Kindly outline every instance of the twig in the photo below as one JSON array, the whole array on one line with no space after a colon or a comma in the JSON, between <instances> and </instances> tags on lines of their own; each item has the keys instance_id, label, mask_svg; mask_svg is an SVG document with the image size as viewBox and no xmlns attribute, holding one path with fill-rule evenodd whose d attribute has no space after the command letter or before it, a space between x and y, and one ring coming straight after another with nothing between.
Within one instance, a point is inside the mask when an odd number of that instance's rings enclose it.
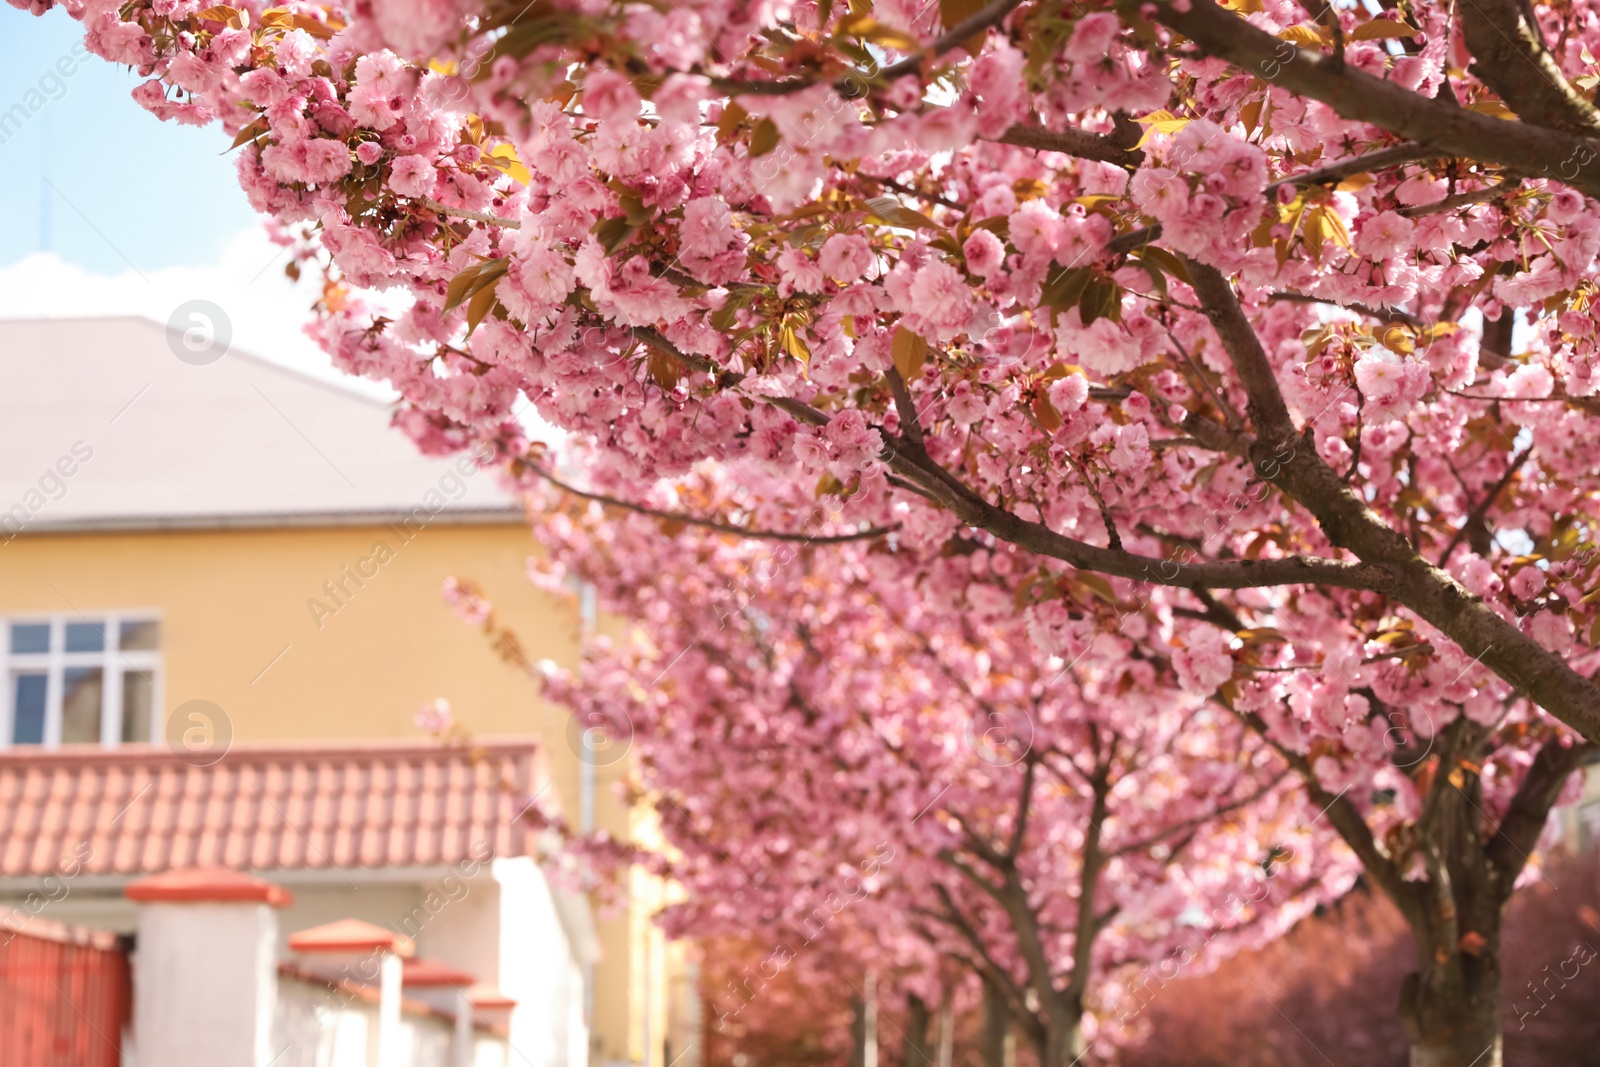
<instances>
[{"instance_id":1,"label":"twig","mask_svg":"<svg viewBox=\"0 0 1600 1067\"><path fill-rule=\"evenodd\" d=\"M419 203L439 214L467 219L511 229L520 229L521 224L519 220L506 218L467 209L448 206L430 198L420 198Z\"/></svg>"},{"instance_id":2,"label":"twig","mask_svg":"<svg viewBox=\"0 0 1600 1067\"><path fill-rule=\"evenodd\" d=\"M1513 456L1502 476L1485 496L1475 507L1455 533L1440 556L1438 565L1442 568L1447 564L1452 553L1463 541L1474 524L1483 522L1488 510L1499 495L1509 484L1512 479L1531 454L1533 447L1530 443Z\"/></svg>"},{"instance_id":3,"label":"twig","mask_svg":"<svg viewBox=\"0 0 1600 1067\"><path fill-rule=\"evenodd\" d=\"M1432 203L1402 208L1398 213L1403 216L1413 218L1449 211L1458 208L1487 202L1506 192L1514 191L1520 184L1517 180L1507 179L1476 190L1454 195Z\"/></svg>"},{"instance_id":4,"label":"twig","mask_svg":"<svg viewBox=\"0 0 1600 1067\"><path fill-rule=\"evenodd\" d=\"M909 56L881 70L881 76L885 79L892 79L919 70L925 58L939 55L960 45L969 38L999 24L1017 7L1021 5L1022 0L997 0L970 17L959 22L934 41L931 47L924 53Z\"/></svg>"},{"instance_id":5,"label":"twig","mask_svg":"<svg viewBox=\"0 0 1600 1067\"><path fill-rule=\"evenodd\" d=\"M850 534L828 535L811 535L802 533L751 529L687 514L662 510L613 497L582 490L561 481L544 469L530 465L529 469L563 492L594 502L669 521L673 521L748 538L814 544L832 544L877 538L899 529L899 524L883 527L873 527Z\"/></svg>"},{"instance_id":6,"label":"twig","mask_svg":"<svg viewBox=\"0 0 1600 1067\"><path fill-rule=\"evenodd\" d=\"M872 80L890 81L920 70L924 61L957 47L969 38L996 25L1021 4L1023 0L998 0L947 30L925 50L908 56L886 67L853 71L834 83L834 87L848 100L862 96ZM781 96L803 91L818 83L810 78L800 77L765 81L753 81L743 78L713 78L710 83L714 89L732 96Z\"/></svg>"},{"instance_id":7,"label":"twig","mask_svg":"<svg viewBox=\"0 0 1600 1067\"><path fill-rule=\"evenodd\" d=\"M1408 163L1427 161L1443 157L1440 152L1425 147L1414 141L1406 141L1387 148L1349 158L1318 169L1287 177L1268 185L1262 193L1270 199L1278 187L1289 185L1298 186L1334 184L1357 175Z\"/></svg>"},{"instance_id":8,"label":"twig","mask_svg":"<svg viewBox=\"0 0 1600 1067\"><path fill-rule=\"evenodd\" d=\"M1097 506L1108 537L1108 547L1116 551L1122 551L1122 541L1109 509L1097 485L1084 465L1076 458L1069 454L1067 458L1082 478Z\"/></svg>"},{"instance_id":9,"label":"twig","mask_svg":"<svg viewBox=\"0 0 1600 1067\"><path fill-rule=\"evenodd\" d=\"M1349 303L1288 290L1271 293L1268 298L1271 302L1314 303L1347 310L1364 316L1388 322L1397 322L1415 329L1421 328L1422 322L1415 316L1398 308L1385 310L1358 303Z\"/></svg>"},{"instance_id":10,"label":"twig","mask_svg":"<svg viewBox=\"0 0 1600 1067\"><path fill-rule=\"evenodd\" d=\"M1225 414L1229 428L1239 429L1243 424L1236 410L1210 382L1203 369L1199 366L1173 332L1170 327L1166 327L1166 332L1180 354L1193 371L1220 410Z\"/></svg>"}]
</instances>

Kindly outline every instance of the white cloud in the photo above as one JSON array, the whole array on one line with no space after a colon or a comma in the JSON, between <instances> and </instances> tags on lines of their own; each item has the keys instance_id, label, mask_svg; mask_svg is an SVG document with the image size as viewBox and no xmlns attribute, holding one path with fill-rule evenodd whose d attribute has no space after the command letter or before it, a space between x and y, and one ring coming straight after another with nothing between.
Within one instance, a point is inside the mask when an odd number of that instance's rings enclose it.
<instances>
[{"instance_id":1,"label":"white cloud","mask_svg":"<svg viewBox=\"0 0 1600 1067\"><path fill-rule=\"evenodd\" d=\"M221 308L232 326L232 348L254 354L299 371L386 399L394 395L386 386L354 379L339 372L315 343L302 332L317 294L311 272L297 285L283 274L288 251L272 243L261 227L241 231L229 242L215 265L177 267L141 273L132 268L114 277L92 273L51 253L37 253L0 270L0 319L70 318L136 315L164 323L188 300L208 300Z\"/></svg>"}]
</instances>

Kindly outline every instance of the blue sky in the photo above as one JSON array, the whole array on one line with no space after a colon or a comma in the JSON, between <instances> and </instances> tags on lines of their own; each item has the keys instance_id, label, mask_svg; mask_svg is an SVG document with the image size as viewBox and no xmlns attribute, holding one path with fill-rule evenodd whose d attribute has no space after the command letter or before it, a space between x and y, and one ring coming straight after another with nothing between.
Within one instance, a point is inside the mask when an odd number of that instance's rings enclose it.
<instances>
[{"instance_id":1,"label":"blue sky","mask_svg":"<svg viewBox=\"0 0 1600 1067\"><path fill-rule=\"evenodd\" d=\"M5 222L0 231L0 266L13 264L32 253L52 250L67 262L101 274L121 273L131 265L140 271L214 262L231 237L256 225L256 218L234 179L227 138L219 127L199 129L160 122L129 99L138 76L92 56L74 57L72 48L82 40L79 26L58 9L36 18L8 6L0 8L0 113L19 103L45 103L13 132L0 132L0 186ZM78 69L70 77L57 79L56 62L64 57Z\"/></svg>"},{"instance_id":2,"label":"blue sky","mask_svg":"<svg viewBox=\"0 0 1600 1067\"><path fill-rule=\"evenodd\" d=\"M0 318L138 315L163 323L198 298L220 307L231 325L232 345L312 374L349 383L302 332L316 293L310 277L297 287L283 276L283 250L273 245L237 184L229 138L219 126L196 128L161 122L133 102L129 94L140 81L132 72L80 51L81 29L59 9L37 18L0 4Z\"/></svg>"}]
</instances>

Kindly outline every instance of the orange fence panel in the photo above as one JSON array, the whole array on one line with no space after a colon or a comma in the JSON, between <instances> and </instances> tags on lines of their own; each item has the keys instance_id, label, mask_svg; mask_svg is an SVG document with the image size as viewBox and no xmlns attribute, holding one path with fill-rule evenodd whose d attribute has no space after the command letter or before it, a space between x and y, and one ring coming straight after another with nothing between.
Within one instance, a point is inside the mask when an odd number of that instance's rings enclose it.
<instances>
[{"instance_id":1,"label":"orange fence panel","mask_svg":"<svg viewBox=\"0 0 1600 1067\"><path fill-rule=\"evenodd\" d=\"M10 1067L119 1067L123 1028L130 1016L130 978L126 948L119 938L112 934L35 921L20 929L0 924L0 1063Z\"/></svg>"}]
</instances>

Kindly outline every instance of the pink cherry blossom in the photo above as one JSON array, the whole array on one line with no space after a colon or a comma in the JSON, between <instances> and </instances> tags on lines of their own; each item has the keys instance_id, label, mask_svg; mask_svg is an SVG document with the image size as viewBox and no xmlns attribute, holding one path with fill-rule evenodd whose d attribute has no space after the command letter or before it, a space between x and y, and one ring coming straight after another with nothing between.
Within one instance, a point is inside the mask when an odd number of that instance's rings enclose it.
<instances>
[{"instance_id":1,"label":"pink cherry blossom","mask_svg":"<svg viewBox=\"0 0 1600 1067\"><path fill-rule=\"evenodd\" d=\"M437 172L428 158L418 155L405 155L396 159L392 166L390 185L394 190L404 196L425 197L432 193Z\"/></svg>"},{"instance_id":2,"label":"pink cherry blossom","mask_svg":"<svg viewBox=\"0 0 1600 1067\"><path fill-rule=\"evenodd\" d=\"M980 229L974 231L963 245L963 253L969 271L978 276L986 278L990 276L1002 266L1004 261L1004 245L994 234L987 230Z\"/></svg>"},{"instance_id":3,"label":"pink cherry blossom","mask_svg":"<svg viewBox=\"0 0 1600 1067\"><path fill-rule=\"evenodd\" d=\"M826 276L845 283L856 281L870 270L873 262L872 250L866 239L858 234L831 234L823 243L819 256L819 265Z\"/></svg>"}]
</instances>

